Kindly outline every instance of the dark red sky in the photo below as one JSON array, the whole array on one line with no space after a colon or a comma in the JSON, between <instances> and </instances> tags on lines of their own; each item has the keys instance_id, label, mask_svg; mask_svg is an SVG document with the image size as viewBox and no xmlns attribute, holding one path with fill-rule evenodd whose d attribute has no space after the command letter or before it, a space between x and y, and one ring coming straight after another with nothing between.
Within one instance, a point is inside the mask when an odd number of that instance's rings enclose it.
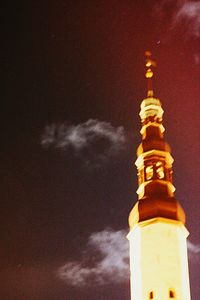
<instances>
[{"instance_id":1,"label":"dark red sky","mask_svg":"<svg viewBox=\"0 0 200 300\"><path fill-rule=\"evenodd\" d=\"M186 211L190 240L195 245L200 245L200 205L199 201L200 187L200 133L200 31L197 13L200 9L200 1L186 1L185 5L180 1L78 1L58 0L50 4L46 1L30 1L25 4L8 4L3 11L4 15L1 56L4 81L2 128L2 179L0 220L1 218L0 275L0 298L7 300L63 300L87 300L129 299L129 284L127 278L116 283L111 283L100 286L92 284L88 287L72 287L61 281L56 274L59 267L70 261L78 261L90 235L108 228L115 230L127 229L127 216L136 199L137 178L133 162L136 157L135 152L140 139L139 133L140 121L138 116L140 103L146 94L146 85L144 77L144 50L151 49L158 65L155 76L155 95L161 99L164 110L164 125L166 129L166 138L172 149L172 154L175 159L174 168L174 182L177 190L175 195ZM50 148L43 149L40 142L45 125L58 124L81 124L90 119L95 119L109 123L115 128L123 126L127 141L126 149L115 155L111 155L97 166L94 156L102 152L102 141L98 142L92 150L77 155L73 148L61 149ZM192 300L198 300L200 291L199 280L200 276L198 255L191 254L190 262L192 295ZM86 158L89 162L89 168L85 166ZM192 16L188 13L190 8L194 12Z\"/></svg>"}]
</instances>

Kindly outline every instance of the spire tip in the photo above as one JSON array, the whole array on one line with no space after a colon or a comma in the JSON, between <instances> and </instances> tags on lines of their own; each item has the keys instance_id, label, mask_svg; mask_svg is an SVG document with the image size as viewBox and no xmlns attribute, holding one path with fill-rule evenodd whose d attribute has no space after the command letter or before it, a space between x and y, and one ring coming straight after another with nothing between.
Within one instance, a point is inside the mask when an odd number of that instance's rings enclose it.
<instances>
[{"instance_id":1,"label":"spire tip","mask_svg":"<svg viewBox=\"0 0 200 300\"><path fill-rule=\"evenodd\" d=\"M147 95L148 97L152 97L153 95L153 86L152 82L153 72L152 67L156 67L156 62L151 59L152 53L149 51L145 51L145 56L146 58L145 63L146 69L145 76L147 79Z\"/></svg>"}]
</instances>

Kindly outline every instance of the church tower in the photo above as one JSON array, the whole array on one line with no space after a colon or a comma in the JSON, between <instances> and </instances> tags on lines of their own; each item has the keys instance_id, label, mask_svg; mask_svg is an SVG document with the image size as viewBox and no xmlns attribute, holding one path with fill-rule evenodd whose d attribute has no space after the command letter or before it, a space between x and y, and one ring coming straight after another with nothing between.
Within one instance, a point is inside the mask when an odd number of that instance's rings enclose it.
<instances>
[{"instance_id":1,"label":"church tower","mask_svg":"<svg viewBox=\"0 0 200 300\"><path fill-rule=\"evenodd\" d=\"M188 231L185 227L185 214L179 203L174 196L175 187L173 186L172 175L172 168L173 160L170 149L164 138L164 128L162 124L163 111L160 100L154 97L152 84L153 70L155 63L151 58L151 53L146 51L146 63L147 97L142 101L141 106L140 115L142 126L141 130L142 140L137 150L137 159L135 163L138 171L138 200L129 215L129 222L130 230L128 237L130 244L131 300L147 300L151 299L160 300L167 300L171 299L182 300L190 300L190 294L188 264L186 239L188 235Z\"/></svg>"}]
</instances>

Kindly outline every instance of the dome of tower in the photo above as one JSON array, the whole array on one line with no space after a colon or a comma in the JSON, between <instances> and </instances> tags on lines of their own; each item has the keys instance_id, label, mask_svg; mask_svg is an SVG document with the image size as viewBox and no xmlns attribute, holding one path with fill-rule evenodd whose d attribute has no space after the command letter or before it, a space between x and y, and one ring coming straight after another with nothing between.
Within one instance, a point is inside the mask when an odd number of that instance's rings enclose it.
<instances>
[{"instance_id":1,"label":"dome of tower","mask_svg":"<svg viewBox=\"0 0 200 300\"><path fill-rule=\"evenodd\" d=\"M160 197L147 197L140 200L138 201L133 208L130 213L129 218L129 224L130 228L132 228L138 223L143 221L152 219L157 218L166 218L172 220L179 221L185 224L185 214L183 209L177 200L173 197L164 198Z\"/></svg>"}]
</instances>

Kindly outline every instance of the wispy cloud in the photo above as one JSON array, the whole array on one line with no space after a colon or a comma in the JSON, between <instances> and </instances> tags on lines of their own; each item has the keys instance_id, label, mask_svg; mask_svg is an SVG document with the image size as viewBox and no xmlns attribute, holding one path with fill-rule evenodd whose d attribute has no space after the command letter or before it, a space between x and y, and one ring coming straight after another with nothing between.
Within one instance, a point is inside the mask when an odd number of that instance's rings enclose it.
<instances>
[{"instance_id":1,"label":"wispy cloud","mask_svg":"<svg viewBox=\"0 0 200 300\"><path fill-rule=\"evenodd\" d=\"M169 26L170 30L173 30L177 28L182 28L182 32L183 32L185 37L192 37L199 38L200 36L200 1L180 0L161 0L156 3L153 10L156 16L162 18L167 15L170 24Z\"/></svg>"},{"instance_id":2,"label":"wispy cloud","mask_svg":"<svg viewBox=\"0 0 200 300\"><path fill-rule=\"evenodd\" d=\"M129 275L128 254L128 242L126 239L126 231L124 230L114 231L110 229L99 232L94 233L90 235L87 245L87 250L82 257L82 261L69 262L63 266L58 270L58 275L60 279L61 279L69 285L76 286L85 286L94 284L99 285L116 282L122 282L127 280ZM93 262L87 260L90 257L96 257L97 261Z\"/></svg>"},{"instance_id":3,"label":"wispy cloud","mask_svg":"<svg viewBox=\"0 0 200 300\"><path fill-rule=\"evenodd\" d=\"M156 17L163 18L163 17L166 13L166 10L170 11L170 12L174 10L176 5L178 1L172 0L159 0L161 1L156 1L153 7L153 13Z\"/></svg>"},{"instance_id":4,"label":"wispy cloud","mask_svg":"<svg viewBox=\"0 0 200 300\"><path fill-rule=\"evenodd\" d=\"M84 158L84 161L90 163L91 161L98 163L108 161L111 156L115 156L117 155L126 148L126 136L124 128L122 126L118 127L114 127L109 123L104 121L100 121L95 119L90 119L83 123L76 125L70 125L66 123L62 124L55 124L47 125L44 130L41 137L41 145L45 148L51 147L65 151L71 151L76 155Z\"/></svg>"},{"instance_id":5,"label":"wispy cloud","mask_svg":"<svg viewBox=\"0 0 200 300\"><path fill-rule=\"evenodd\" d=\"M194 55L194 60L196 65L199 65L200 63L200 54L196 53Z\"/></svg>"},{"instance_id":6,"label":"wispy cloud","mask_svg":"<svg viewBox=\"0 0 200 300\"><path fill-rule=\"evenodd\" d=\"M181 1L181 4L176 11L173 17L172 24L171 23L172 28L176 27L177 26L184 26L185 34L188 36L200 37L200 1Z\"/></svg>"},{"instance_id":7,"label":"wispy cloud","mask_svg":"<svg viewBox=\"0 0 200 300\"><path fill-rule=\"evenodd\" d=\"M115 231L110 229L99 232L95 232L90 235L85 249L83 249L81 259L78 261L69 262L59 268L57 273L58 277L68 285L82 287L94 285L104 285L110 283L120 283L128 280L129 276L129 249L128 240L126 239L127 231L123 230ZM197 258L200 254L200 244L196 245L188 241L187 246L188 244L189 259Z\"/></svg>"},{"instance_id":8,"label":"wispy cloud","mask_svg":"<svg viewBox=\"0 0 200 300\"><path fill-rule=\"evenodd\" d=\"M199 264L200 252L200 244L194 244L188 240L187 241L188 253L189 261L194 264Z\"/></svg>"},{"instance_id":9,"label":"wispy cloud","mask_svg":"<svg viewBox=\"0 0 200 300\"><path fill-rule=\"evenodd\" d=\"M190 254L200 254L200 244L196 244L196 245L192 243L188 240L187 243L188 250Z\"/></svg>"}]
</instances>

